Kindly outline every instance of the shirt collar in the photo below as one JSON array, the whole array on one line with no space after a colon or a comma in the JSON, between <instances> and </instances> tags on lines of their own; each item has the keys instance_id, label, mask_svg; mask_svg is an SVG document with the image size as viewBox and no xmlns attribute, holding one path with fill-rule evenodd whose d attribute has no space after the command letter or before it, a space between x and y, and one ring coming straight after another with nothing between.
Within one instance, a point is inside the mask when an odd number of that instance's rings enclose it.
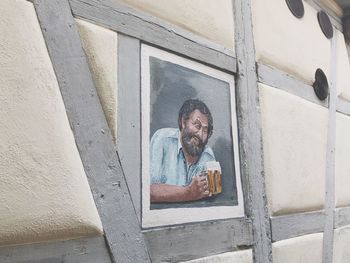
<instances>
[{"instance_id":1,"label":"shirt collar","mask_svg":"<svg viewBox=\"0 0 350 263\"><path fill-rule=\"evenodd\" d=\"M178 131L178 139L177 152L179 155L181 148L182 150L181 138L181 134L179 130Z\"/></svg>"}]
</instances>

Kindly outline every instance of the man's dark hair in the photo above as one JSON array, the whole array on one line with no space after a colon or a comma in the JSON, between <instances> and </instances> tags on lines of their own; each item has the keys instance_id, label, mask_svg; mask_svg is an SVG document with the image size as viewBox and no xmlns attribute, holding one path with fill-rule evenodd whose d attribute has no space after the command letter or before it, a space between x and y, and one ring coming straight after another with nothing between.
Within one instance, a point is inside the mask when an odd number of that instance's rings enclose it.
<instances>
[{"instance_id":1,"label":"man's dark hair","mask_svg":"<svg viewBox=\"0 0 350 263\"><path fill-rule=\"evenodd\" d=\"M190 116L193 111L198 110L204 115L208 118L208 138L212 135L213 127L213 119L211 113L209 109L206 105L205 103L198 99L190 99L185 101L180 109L179 113L178 120L179 129L182 130L182 117L184 120L188 120Z\"/></svg>"}]
</instances>

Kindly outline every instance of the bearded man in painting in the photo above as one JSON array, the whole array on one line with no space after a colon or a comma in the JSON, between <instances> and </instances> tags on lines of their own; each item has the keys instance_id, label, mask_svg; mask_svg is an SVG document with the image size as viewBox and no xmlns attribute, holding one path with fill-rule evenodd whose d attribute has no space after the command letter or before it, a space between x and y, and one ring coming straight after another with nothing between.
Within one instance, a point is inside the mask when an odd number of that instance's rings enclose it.
<instances>
[{"instance_id":1,"label":"bearded man in painting","mask_svg":"<svg viewBox=\"0 0 350 263\"><path fill-rule=\"evenodd\" d=\"M184 102L179 112L178 119L178 129L174 128L165 128L157 130L152 137L150 147L150 174L151 178L150 195L150 199L152 203L170 202L183 202L199 200L210 196L207 180L205 174L205 163L211 161L215 161L215 157L213 151L207 144L210 137L213 131L213 119L209 109L204 102L197 99L191 99Z\"/></svg>"}]
</instances>

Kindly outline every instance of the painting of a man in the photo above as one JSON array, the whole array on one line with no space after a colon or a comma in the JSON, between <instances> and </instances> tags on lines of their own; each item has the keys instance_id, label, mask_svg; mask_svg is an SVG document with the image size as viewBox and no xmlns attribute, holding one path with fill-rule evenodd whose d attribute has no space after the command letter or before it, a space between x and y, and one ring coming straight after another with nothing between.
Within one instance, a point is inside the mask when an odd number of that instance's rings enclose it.
<instances>
[{"instance_id":1,"label":"painting of a man","mask_svg":"<svg viewBox=\"0 0 350 263\"><path fill-rule=\"evenodd\" d=\"M206 104L200 100L196 99L191 99L185 101L179 111L178 120L178 124L179 128L163 128L156 131L152 137L150 147L150 174L151 178L150 193L150 199L152 203L171 202L183 202L199 200L210 196L207 180L205 174L205 166L207 162L215 161L215 157L213 151L207 144L213 132L213 119L210 111Z\"/></svg>"}]
</instances>

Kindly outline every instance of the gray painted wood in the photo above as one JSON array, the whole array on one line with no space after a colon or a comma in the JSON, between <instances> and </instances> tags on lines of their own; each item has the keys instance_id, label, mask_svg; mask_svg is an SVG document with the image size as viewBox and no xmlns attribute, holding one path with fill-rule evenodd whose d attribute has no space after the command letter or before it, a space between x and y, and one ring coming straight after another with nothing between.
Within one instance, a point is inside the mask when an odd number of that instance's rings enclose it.
<instances>
[{"instance_id":1,"label":"gray painted wood","mask_svg":"<svg viewBox=\"0 0 350 263\"><path fill-rule=\"evenodd\" d=\"M335 218L334 222L335 228L338 228L343 226L350 225L350 207L345 207L341 208L337 208L335 211Z\"/></svg>"},{"instance_id":2,"label":"gray painted wood","mask_svg":"<svg viewBox=\"0 0 350 263\"><path fill-rule=\"evenodd\" d=\"M348 101L342 98L338 98L337 101L336 108L337 112L348 115L350 116L350 101Z\"/></svg>"},{"instance_id":3,"label":"gray painted wood","mask_svg":"<svg viewBox=\"0 0 350 263\"><path fill-rule=\"evenodd\" d=\"M254 44L252 28L251 0L233 0L235 32L235 44L238 63L238 70L236 86L237 90L236 92L240 145L241 172L245 201L245 207L248 215L252 220L252 224L254 240L253 253L255 263L265 263L272 262L271 232L270 223L267 207L267 203L265 189L265 182L263 162L263 149L261 125L261 118L259 108L259 93L257 81Z\"/></svg>"},{"instance_id":4,"label":"gray painted wood","mask_svg":"<svg viewBox=\"0 0 350 263\"><path fill-rule=\"evenodd\" d=\"M155 17L129 7L117 0L70 0L71 5L74 16L79 17L105 27L109 28L113 30L139 39L143 41L175 52L199 61L227 71L236 72L236 62L233 51L230 50L178 27Z\"/></svg>"},{"instance_id":5,"label":"gray painted wood","mask_svg":"<svg viewBox=\"0 0 350 263\"><path fill-rule=\"evenodd\" d=\"M149 257L127 186L104 114L96 92L80 40L78 32L72 15L68 0L54 0L50 1L40 0L35 0L34 4L40 24L58 82L66 109L67 114L93 195L102 221L109 248L115 262L149 262Z\"/></svg>"},{"instance_id":6,"label":"gray painted wood","mask_svg":"<svg viewBox=\"0 0 350 263\"><path fill-rule=\"evenodd\" d=\"M259 62L257 66L258 78L259 82L285 91L309 101L328 108L328 100L322 101L318 99L316 95L312 86L308 85L294 77L282 71L271 66L260 63Z\"/></svg>"},{"instance_id":7,"label":"gray painted wood","mask_svg":"<svg viewBox=\"0 0 350 263\"><path fill-rule=\"evenodd\" d=\"M316 211L314 212L309 212L293 214L274 217L271 217L272 241L274 242L295 237L308 234L316 233L324 231L325 221L325 211Z\"/></svg>"},{"instance_id":8,"label":"gray painted wood","mask_svg":"<svg viewBox=\"0 0 350 263\"><path fill-rule=\"evenodd\" d=\"M5 263L83 263L111 263L111 261L109 253L105 243L104 237L96 237L94 238L85 238L73 240L31 244L18 246L4 247L0 248L0 262Z\"/></svg>"},{"instance_id":9,"label":"gray painted wood","mask_svg":"<svg viewBox=\"0 0 350 263\"><path fill-rule=\"evenodd\" d=\"M212 222L193 223L184 225L145 230L143 232L148 245L149 251L153 262L175 262L181 260L188 260L228 251L232 251L235 247L252 245L252 234L250 221L246 219L239 218L228 220ZM118 88L118 127L126 127L126 129L118 129L118 135L117 146L123 169L129 185L135 183L134 188L135 192L133 198L135 207L141 203L135 203L135 200L140 200L141 150L140 152L141 133L140 120L141 116L140 105L140 43L137 39L127 36L119 34L119 53L118 57L119 61ZM211 242L208 242L209 235Z\"/></svg>"},{"instance_id":10,"label":"gray painted wood","mask_svg":"<svg viewBox=\"0 0 350 263\"><path fill-rule=\"evenodd\" d=\"M188 260L231 251L253 245L253 242L251 224L246 218L237 218L228 220L198 223L167 228L144 231L144 234L148 245L152 260L152 262L176 262Z\"/></svg>"},{"instance_id":11,"label":"gray painted wood","mask_svg":"<svg viewBox=\"0 0 350 263\"><path fill-rule=\"evenodd\" d=\"M141 126L141 112L140 83L140 40L120 34L118 34L118 98L117 123L118 127L123 127L118 129L117 142L117 150L130 191L135 209L138 216L139 222L141 222L140 213L141 215Z\"/></svg>"},{"instance_id":12,"label":"gray painted wood","mask_svg":"<svg viewBox=\"0 0 350 263\"><path fill-rule=\"evenodd\" d=\"M329 83L330 87L329 101L328 124L327 145L326 162L325 195L325 213L326 217L323 241L323 263L331 263L333 260L333 248L334 226L335 195L335 156L336 134L336 113L337 85L336 81L337 77L336 75L337 71L337 46L336 39L334 36L331 41L331 64L330 79Z\"/></svg>"}]
</instances>

